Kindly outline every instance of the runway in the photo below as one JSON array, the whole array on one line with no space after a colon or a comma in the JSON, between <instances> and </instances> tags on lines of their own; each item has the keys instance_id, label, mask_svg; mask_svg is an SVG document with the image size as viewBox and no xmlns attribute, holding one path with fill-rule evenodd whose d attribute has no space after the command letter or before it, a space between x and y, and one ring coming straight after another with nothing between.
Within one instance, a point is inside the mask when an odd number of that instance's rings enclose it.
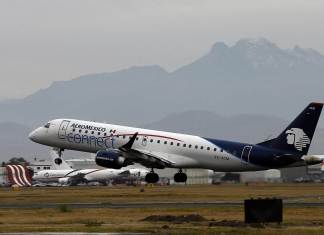
<instances>
[{"instance_id":1,"label":"runway","mask_svg":"<svg viewBox=\"0 0 324 235\"><path fill-rule=\"evenodd\" d=\"M143 235L146 233L84 233L70 232L72 233L67 232L59 233L61 232L50 233L44 232L46 233L38 232L40 233L36 232L37 233L32 232L34 233L0 233L3 235L64 235L68 234L69 235L89 235L87 234L96 235Z\"/></svg>"},{"instance_id":2,"label":"runway","mask_svg":"<svg viewBox=\"0 0 324 235\"><path fill-rule=\"evenodd\" d=\"M206 208L229 207L240 207L244 206L244 202L227 202L222 201L220 202L181 202L183 203L175 202L159 202L155 203L151 202L147 203L44 203L38 204L34 203L28 204L5 204L0 205L0 209L38 209L53 208L57 208L61 205L66 205L71 208L79 209L96 208L118 209L141 208ZM317 207L324 208L324 202L303 202L287 201L283 201L284 206L289 207Z\"/></svg>"}]
</instances>

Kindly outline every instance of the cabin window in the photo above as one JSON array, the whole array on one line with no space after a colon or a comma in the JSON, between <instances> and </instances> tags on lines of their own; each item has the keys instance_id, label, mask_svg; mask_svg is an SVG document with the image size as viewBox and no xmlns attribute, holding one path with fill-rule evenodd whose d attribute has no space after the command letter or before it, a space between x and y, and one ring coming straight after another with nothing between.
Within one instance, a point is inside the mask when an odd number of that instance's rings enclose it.
<instances>
[{"instance_id":1,"label":"cabin window","mask_svg":"<svg viewBox=\"0 0 324 235\"><path fill-rule=\"evenodd\" d=\"M136 137L136 141L137 140L140 138Z\"/></svg>"},{"instance_id":2,"label":"cabin window","mask_svg":"<svg viewBox=\"0 0 324 235\"><path fill-rule=\"evenodd\" d=\"M218 149L214 148L214 152L215 151Z\"/></svg>"},{"instance_id":3,"label":"cabin window","mask_svg":"<svg viewBox=\"0 0 324 235\"><path fill-rule=\"evenodd\" d=\"M196 149L199 147L196 145L195 148Z\"/></svg>"},{"instance_id":4,"label":"cabin window","mask_svg":"<svg viewBox=\"0 0 324 235\"><path fill-rule=\"evenodd\" d=\"M153 139L150 139L151 144L153 141Z\"/></svg>"},{"instance_id":5,"label":"cabin window","mask_svg":"<svg viewBox=\"0 0 324 235\"><path fill-rule=\"evenodd\" d=\"M164 141L164 144L167 144L167 141Z\"/></svg>"},{"instance_id":6,"label":"cabin window","mask_svg":"<svg viewBox=\"0 0 324 235\"><path fill-rule=\"evenodd\" d=\"M74 132L75 132L75 129L71 130Z\"/></svg>"},{"instance_id":7,"label":"cabin window","mask_svg":"<svg viewBox=\"0 0 324 235\"><path fill-rule=\"evenodd\" d=\"M107 136L107 133L104 133L104 136Z\"/></svg>"},{"instance_id":8,"label":"cabin window","mask_svg":"<svg viewBox=\"0 0 324 235\"><path fill-rule=\"evenodd\" d=\"M92 131L91 134L94 134L94 131Z\"/></svg>"},{"instance_id":9,"label":"cabin window","mask_svg":"<svg viewBox=\"0 0 324 235\"><path fill-rule=\"evenodd\" d=\"M123 139L127 138L125 137L127 136L123 135Z\"/></svg>"},{"instance_id":10,"label":"cabin window","mask_svg":"<svg viewBox=\"0 0 324 235\"><path fill-rule=\"evenodd\" d=\"M208 152L210 149L210 147L207 147Z\"/></svg>"},{"instance_id":11,"label":"cabin window","mask_svg":"<svg viewBox=\"0 0 324 235\"><path fill-rule=\"evenodd\" d=\"M183 144L183 147L186 147L186 144Z\"/></svg>"},{"instance_id":12,"label":"cabin window","mask_svg":"<svg viewBox=\"0 0 324 235\"><path fill-rule=\"evenodd\" d=\"M44 128L49 128L50 127L50 123L48 123L44 125Z\"/></svg>"},{"instance_id":13,"label":"cabin window","mask_svg":"<svg viewBox=\"0 0 324 235\"><path fill-rule=\"evenodd\" d=\"M170 145L173 145L173 142L170 142Z\"/></svg>"},{"instance_id":14,"label":"cabin window","mask_svg":"<svg viewBox=\"0 0 324 235\"><path fill-rule=\"evenodd\" d=\"M83 131L80 129L79 132L80 133Z\"/></svg>"},{"instance_id":15,"label":"cabin window","mask_svg":"<svg viewBox=\"0 0 324 235\"><path fill-rule=\"evenodd\" d=\"M88 130L85 130L86 135L88 132Z\"/></svg>"},{"instance_id":16,"label":"cabin window","mask_svg":"<svg viewBox=\"0 0 324 235\"><path fill-rule=\"evenodd\" d=\"M100 132L98 132L98 135L100 135Z\"/></svg>"},{"instance_id":17,"label":"cabin window","mask_svg":"<svg viewBox=\"0 0 324 235\"><path fill-rule=\"evenodd\" d=\"M191 148L193 146L191 144L187 147Z\"/></svg>"},{"instance_id":18,"label":"cabin window","mask_svg":"<svg viewBox=\"0 0 324 235\"><path fill-rule=\"evenodd\" d=\"M157 143L160 143L160 140L157 140Z\"/></svg>"},{"instance_id":19,"label":"cabin window","mask_svg":"<svg viewBox=\"0 0 324 235\"><path fill-rule=\"evenodd\" d=\"M202 145L200 149L202 150L204 147Z\"/></svg>"},{"instance_id":20,"label":"cabin window","mask_svg":"<svg viewBox=\"0 0 324 235\"><path fill-rule=\"evenodd\" d=\"M180 143L177 143L177 146L180 146Z\"/></svg>"}]
</instances>

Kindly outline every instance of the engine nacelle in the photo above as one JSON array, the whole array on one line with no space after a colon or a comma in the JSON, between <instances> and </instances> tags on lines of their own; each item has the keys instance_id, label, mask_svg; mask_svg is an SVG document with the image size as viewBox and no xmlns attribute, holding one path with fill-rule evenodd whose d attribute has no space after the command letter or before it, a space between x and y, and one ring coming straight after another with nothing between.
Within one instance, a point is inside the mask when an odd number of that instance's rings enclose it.
<instances>
[{"instance_id":1,"label":"engine nacelle","mask_svg":"<svg viewBox=\"0 0 324 235\"><path fill-rule=\"evenodd\" d=\"M58 183L63 184L61 185L66 185L70 183L70 181L69 177L62 177L64 178L59 178L58 181Z\"/></svg>"},{"instance_id":2,"label":"engine nacelle","mask_svg":"<svg viewBox=\"0 0 324 235\"><path fill-rule=\"evenodd\" d=\"M322 155L305 155L307 156L303 156L302 158L306 163L308 165L313 165L322 163L324 160L324 156Z\"/></svg>"},{"instance_id":3,"label":"engine nacelle","mask_svg":"<svg viewBox=\"0 0 324 235\"><path fill-rule=\"evenodd\" d=\"M128 165L130 165L130 163L123 157L121 155L118 151L110 150L99 150L96 155L96 156L95 160L97 165L108 168L119 169Z\"/></svg>"}]
</instances>

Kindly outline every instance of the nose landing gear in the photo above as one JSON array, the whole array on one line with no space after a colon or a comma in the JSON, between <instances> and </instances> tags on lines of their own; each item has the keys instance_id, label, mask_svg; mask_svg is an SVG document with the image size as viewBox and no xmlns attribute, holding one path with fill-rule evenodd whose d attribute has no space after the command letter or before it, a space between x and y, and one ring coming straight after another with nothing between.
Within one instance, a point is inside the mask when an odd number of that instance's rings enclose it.
<instances>
[{"instance_id":1,"label":"nose landing gear","mask_svg":"<svg viewBox=\"0 0 324 235\"><path fill-rule=\"evenodd\" d=\"M174 181L178 183L185 183L187 180L187 175L181 171L183 170L181 169L180 168L179 172L174 175Z\"/></svg>"},{"instance_id":2,"label":"nose landing gear","mask_svg":"<svg viewBox=\"0 0 324 235\"><path fill-rule=\"evenodd\" d=\"M145 177L145 181L148 183L157 183L159 180L159 175L153 171L153 168L150 173L148 173Z\"/></svg>"}]
</instances>

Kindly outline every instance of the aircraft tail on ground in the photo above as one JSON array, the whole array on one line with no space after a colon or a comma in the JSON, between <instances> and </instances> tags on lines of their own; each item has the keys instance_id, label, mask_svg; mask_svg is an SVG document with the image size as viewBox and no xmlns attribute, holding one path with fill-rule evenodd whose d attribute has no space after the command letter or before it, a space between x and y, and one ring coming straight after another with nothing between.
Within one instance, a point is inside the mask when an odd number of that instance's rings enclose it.
<instances>
[{"instance_id":1,"label":"aircraft tail on ground","mask_svg":"<svg viewBox=\"0 0 324 235\"><path fill-rule=\"evenodd\" d=\"M55 149L51 149L50 151L51 163L53 167L53 169L58 170L64 170L71 169L70 165L64 161L64 159L60 157L58 153Z\"/></svg>"},{"instance_id":2,"label":"aircraft tail on ground","mask_svg":"<svg viewBox=\"0 0 324 235\"><path fill-rule=\"evenodd\" d=\"M266 141L258 144L259 145L286 151L295 154L302 156L307 154L315 131L321 112L323 107L323 103L310 103L297 117L277 138Z\"/></svg>"}]
</instances>

